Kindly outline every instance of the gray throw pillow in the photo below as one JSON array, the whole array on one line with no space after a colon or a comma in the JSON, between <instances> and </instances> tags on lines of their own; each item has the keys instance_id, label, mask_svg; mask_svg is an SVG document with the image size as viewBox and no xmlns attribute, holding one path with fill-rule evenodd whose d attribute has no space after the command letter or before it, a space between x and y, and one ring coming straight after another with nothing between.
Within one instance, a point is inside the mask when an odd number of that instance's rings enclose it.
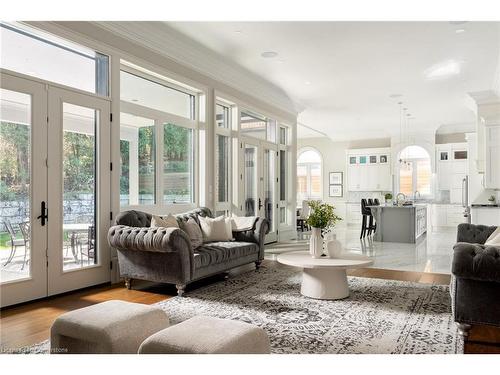
<instances>
[{"instance_id":1,"label":"gray throw pillow","mask_svg":"<svg viewBox=\"0 0 500 375\"><path fill-rule=\"evenodd\" d=\"M181 223L181 229L185 231L190 239L193 250L197 248L203 244L203 235L199 225L194 218L190 218L186 221Z\"/></svg>"}]
</instances>

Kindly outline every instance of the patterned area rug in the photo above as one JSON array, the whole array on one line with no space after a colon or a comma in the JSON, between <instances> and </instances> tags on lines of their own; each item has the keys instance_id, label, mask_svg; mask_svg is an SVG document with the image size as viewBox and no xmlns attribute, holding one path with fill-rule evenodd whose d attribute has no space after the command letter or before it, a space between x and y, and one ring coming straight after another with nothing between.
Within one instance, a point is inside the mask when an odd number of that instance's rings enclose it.
<instances>
[{"instance_id":1,"label":"patterned area rug","mask_svg":"<svg viewBox=\"0 0 500 375\"><path fill-rule=\"evenodd\" d=\"M463 342L457 331L451 315L449 294L447 286L354 277L349 277L350 296L344 300L330 301L305 298L300 293L301 271L269 265L257 271L253 271L188 292L184 298L177 297L156 303L169 314L172 323L177 323L196 315L204 315L243 321L260 326L269 334L273 353L367 353L398 354L463 353ZM44 342L21 350L26 353L48 353L48 343Z\"/></svg>"}]
</instances>

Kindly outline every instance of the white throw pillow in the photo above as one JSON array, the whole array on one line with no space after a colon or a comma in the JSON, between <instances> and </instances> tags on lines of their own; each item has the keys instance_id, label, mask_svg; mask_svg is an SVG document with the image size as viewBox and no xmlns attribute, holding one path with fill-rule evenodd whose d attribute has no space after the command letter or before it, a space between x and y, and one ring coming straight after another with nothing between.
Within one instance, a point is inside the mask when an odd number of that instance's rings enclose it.
<instances>
[{"instance_id":1,"label":"white throw pillow","mask_svg":"<svg viewBox=\"0 0 500 375\"><path fill-rule=\"evenodd\" d=\"M154 215L152 215L151 223L150 227L166 227L166 228L170 227L174 227L179 228L179 226L177 220L172 214L168 214L166 217L162 217Z\"/></svg>"},{"instance_id":2,"label":"white throw pillow","mask_svg":"<svg viewBox=\"0 0 500 375\"><path fill-rule=\"evenodd\" d=\"M500 226L489 236L484 245L487 246L500 246Z\"/></svg>"},{"instance_id":3,"label":"white throw pillow","mask_svg":"<svg viewBox=\"0 0 500 375\"><path fill-rule=\"evenodd\" d=\"M222 216L213 219L213 218L199 216L201 230L203 234L203 238L204 242L219 241L230 241L232 238L232 234L228 234L228 227L230 231L231 221Z\"/></svg>"}]
</instances>

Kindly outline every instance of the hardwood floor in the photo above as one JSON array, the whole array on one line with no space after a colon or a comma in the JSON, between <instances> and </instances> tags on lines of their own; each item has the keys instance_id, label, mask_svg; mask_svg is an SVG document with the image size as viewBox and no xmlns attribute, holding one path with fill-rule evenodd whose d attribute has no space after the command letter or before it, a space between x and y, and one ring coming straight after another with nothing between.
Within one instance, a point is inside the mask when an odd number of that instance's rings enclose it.
<instances>
[{"instance_id":1,"label":"hardwood floor","mask_svg":"<svg viewBox=\"0 0 500 375\"><path fill-rule=\"evenodd\" d=\"M174 296L176 292L174 286L154 284L145 282L135 282L132 290L127 290L122 284L98 286L75 292L4 309L0 313L0 331L1 345L2 349L15 348L30 345L46 340L49 336L49 330L54 320L62 313L108 300L114 299L147 304L152 304ZM350 270L348 274L354 276L378 278L426 283L448 284L450 279L449 275L366 268L362 269ZM500 329L483 326L474 326L471 330L469 339L465 346L465 353L500 353ZM195 287L214 281L213 278L199 283Z\"/></svg>"}]
</instances>

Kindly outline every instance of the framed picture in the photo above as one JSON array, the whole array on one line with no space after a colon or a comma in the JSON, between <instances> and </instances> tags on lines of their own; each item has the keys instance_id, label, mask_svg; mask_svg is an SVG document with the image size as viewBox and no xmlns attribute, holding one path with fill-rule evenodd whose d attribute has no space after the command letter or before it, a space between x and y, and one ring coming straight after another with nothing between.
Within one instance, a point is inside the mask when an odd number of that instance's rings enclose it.
<instances>
[{"instance_id":1,"label":"framed picture","mask_svg":"<svg viewBox=\"0 0 500 375\"><path fill-rule=\"evenodd\" d=\"M380 155L380 163L387 163L387 155Z\"/></svg>"},{"instance_id":2,"label":"framed picture","mask_svg":"<svg viewBox=\"0 0 500 375\"><path fill-rule=\"evenodd\" d=\"M375 156L370 156L369 158L370 164L378 163L377 162L377 157Z\"/></svg>"},{"instance_id":3,"label":"framed picture","mask_svg":"<svg viewBox=\"0 0 500 375\"><path fill-rule=\"evenodd\" d=\"M356 164L356 158L355 156L351 156L350 158L349 156L349 164Z\"/></svg>"},{"instance_id":4,"label":"framed picture","mask_svg":"<svg viewBox=\"0 0 500 375\"><path fill-rule=\"evenodd\" d=\"M341 185L329 185L329 197L342 197L343 195L343 186Z\"/></svg>"},{"instance_id":5,"label":"framed picture","mask_svg":"<svg viewBox=\"0 0 500 375\"><path fill-rule=\"evenodd\" d=\"M332 185L342 185L343 183L343 172L330 172L329 175L329 184Z\"/></svg>"},{"instance_id":6,"label":"framed picture","mask_svg":"<svg viewBox=\"0 0 500 375\"><path fill-rule=\"evenodd\" d=\"M359 159L359 163L362 164L366 164L367 160L367 157L365 156L360 156Z\"/></svg>"}]
</instances>

